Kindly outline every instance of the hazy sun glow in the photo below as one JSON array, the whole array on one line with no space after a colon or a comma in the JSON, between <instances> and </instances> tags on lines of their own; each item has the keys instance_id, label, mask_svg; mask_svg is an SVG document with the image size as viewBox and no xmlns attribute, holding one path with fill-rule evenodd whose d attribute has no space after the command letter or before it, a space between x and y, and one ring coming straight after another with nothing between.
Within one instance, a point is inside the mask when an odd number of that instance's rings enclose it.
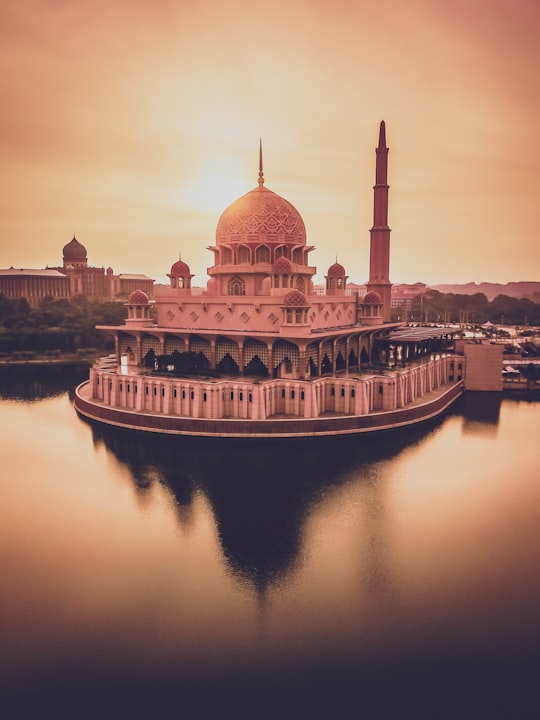
<instances>
[{"instance_id":1,"label":"hazy sun glow","mask_svg":"<svg viewBox=\"0 0 540 720\"><path fill-rule=\"evenodd\" d=\"M239 197L247 192L256 185L255 180L250 187L233 165L210 165L202 167L189 178L187 186L181 190L181 196L179 200L179 206L184 209L188 208L192 211L197 211L204 213L210 211L214 214L220 215L226 207Z\"/></svg>"}]
</instances>

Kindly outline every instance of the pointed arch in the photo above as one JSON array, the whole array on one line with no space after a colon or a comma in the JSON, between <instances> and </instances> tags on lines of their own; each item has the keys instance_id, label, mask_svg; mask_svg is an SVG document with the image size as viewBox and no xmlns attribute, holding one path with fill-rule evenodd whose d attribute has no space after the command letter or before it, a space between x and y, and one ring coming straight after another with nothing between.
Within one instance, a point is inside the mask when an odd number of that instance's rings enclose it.
<instances>
[{"instance_id":1,"label":"pointed arch","mask_svg":"<svg viewBox=\"0 0 540 720\"><path fill-rule=\"evenodd\" d=\"M229 375L239 375L240 371L239 367L237 363L228 352L222 358L216 365L216 369L221 373Z\"/></svg>"},{"instance_id":2,"label":"pointed arch","mask_svg":"<svg viewBox=\"0 0 540 720\"><path fill-rule=\"evenodd\" d=\"M233 264L233 251L231 247L224 245L219 248L220 251L219 264L224 265Z\"/></svg>"},{"instance_id":3,"label":"pointed arch","mask_svg":"<svg viewBox=\"0 0 540 720\"><path fill-rule=\"evenodd\" d=\"M245 245L239 245L237 249L237 264L251 264L251 251L249 247Z\"/></svg>"},{"instance_id":4,"label":"pointed arch","mask_svg":"<svg viewBox=\"0 0 540 720\"><path fill-rule=\"evenodd\" d=\"M241 296L245 295L245 283L243 279L237 275L235 275L229 280L228 285L228 295L235 296Z\"/></svg>"},{"instance_id":5,"label":"pointed arch","mask_svg":"<svg viewBox=\"0 0 540 720\"><path fill-rule=\"evenodd\" d=\"M333 370L333 365L327 353L325 353L321 364L321 374L323 375L328 374L332 374Z\"/></svg>"},{"instance_id":6,"label":"pointed arch","mask_svg":"<svg viewBox=\"0 0 540 720\"><path fill-rule=\"evenodd\" d=\"M244 344L244 361L246 369L251 361L256 357L263 363L268 371L268 349L266 344L253 338L247 338Z\"/></svg>"},{"instance_id":7,"label":"pointed arch","mask_svg":"<svg viewBox=\"0 0 540 720\"><path fill-rule=\"evenodd\" d=\"M297 373L299 366L299 356L298 347L293 343L283 340L277 340L273 346L273 377L279 377L280 373L282 370L287 373Z\"/></svg>"},{"instance_id":8,"label":"pointed arch","mask_svg":"<svg viewBox=\"0 0 540 720\"><path fill-rule=\"evenodd\" d=\"M201 371L210 367L211 359L211 346L209 340L200 336L194 335L190 337L189 346L189 352L195 356L194 371Z\"/></svg>"},{"instance_id":9,"label":"pointed arch","mask_svg":"<svg viewBox=\"0 0 540 720\"><path fill-rule=\"evenodd\" d=\"M216 363L220 363L224 358L228 354L238 367L239 365L239 360L240 356L238 343L229 338L223 337L218 337L216 341L215 353L216 355Z\"/></svg>"},{"instance_id":10,"label":"pointed arch","mask_svg":"<svg viewBox=\"0 0 540 720\"><path fill-rule=\"evenodd\" d=\"M263 244L257 247L255 251L255 263L271 263L271 253L270 249L267 245Z\"/></svg>"}]
</instances>

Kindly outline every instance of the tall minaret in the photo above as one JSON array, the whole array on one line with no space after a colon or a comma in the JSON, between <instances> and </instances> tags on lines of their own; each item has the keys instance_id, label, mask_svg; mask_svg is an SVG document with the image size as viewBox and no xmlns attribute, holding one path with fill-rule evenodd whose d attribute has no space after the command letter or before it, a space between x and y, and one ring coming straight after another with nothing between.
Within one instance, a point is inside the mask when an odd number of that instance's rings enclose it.
<instances>
[{"instance_id":1,"label":"tall minaret","mask_svg":"<svg viewBox=\"0 0 540 720\"><path fill-rule=\"evenodd\" d=\"M389 322L391 318L391 284L389 276L390 242L390 229L388 225L388 197L387 170L389 149L386 145L385 122L381 120L378 146L376 150L376 183L374 187L374 219L370 234L370 273L366 291L374 291L378 293L383 304L383 316L385 322Z\"/></svg>"}]
</instances>

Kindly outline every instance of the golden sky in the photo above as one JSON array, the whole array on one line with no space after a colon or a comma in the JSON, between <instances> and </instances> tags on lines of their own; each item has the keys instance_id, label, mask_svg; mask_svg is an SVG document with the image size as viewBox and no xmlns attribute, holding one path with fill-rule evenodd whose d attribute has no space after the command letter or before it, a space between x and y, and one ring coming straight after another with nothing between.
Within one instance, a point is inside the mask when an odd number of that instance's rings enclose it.
<instances>
[{"instance_id":1,"label":"golden sky","mask_svg":"<svg viewBox=\"0 0 540 720\"><path fill-rule=\"evenodd\" d=\"M229 0L2 0L0 7L0 267L36 268L61 264L62 248L74 234L87 247L90 265L111 265L116 272L142 272L162 282L179 253L195 273L194 284L205 285L218 216L232 200L257 185L259 140L262 136L266 186L289 200L303 215L319 280L337 256L354 282L366 281L379 120L386 120L389 162L392 282L443 282L540 280L540 1L531 0Z\"/></svg>"}]
</instances>

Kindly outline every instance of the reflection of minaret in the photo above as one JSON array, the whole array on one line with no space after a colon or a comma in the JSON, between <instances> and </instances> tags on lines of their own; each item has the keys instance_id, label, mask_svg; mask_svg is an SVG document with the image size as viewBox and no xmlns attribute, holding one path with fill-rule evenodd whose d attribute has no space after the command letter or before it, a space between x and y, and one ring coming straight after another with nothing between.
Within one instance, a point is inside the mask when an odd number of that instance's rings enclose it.
<instances>
[{"instance_id":1,"label":"reflection of minaret","mask_svg":"<svg viewBox=\"0 0 540 720\"><path fill-rule=\"evenodd\" d=\"M388 323L391 319L391 289L392 285L389 278L390 240L390 229L388 225L388 191L389 187L387 183L388 148L386 144L385 129L385 122L381 120L378 146L376 150L376 183L374 187L374 221L370 233L370 275L366 290L378 292L383 304L384 321Z\"/></svg>"}]
</instances>

